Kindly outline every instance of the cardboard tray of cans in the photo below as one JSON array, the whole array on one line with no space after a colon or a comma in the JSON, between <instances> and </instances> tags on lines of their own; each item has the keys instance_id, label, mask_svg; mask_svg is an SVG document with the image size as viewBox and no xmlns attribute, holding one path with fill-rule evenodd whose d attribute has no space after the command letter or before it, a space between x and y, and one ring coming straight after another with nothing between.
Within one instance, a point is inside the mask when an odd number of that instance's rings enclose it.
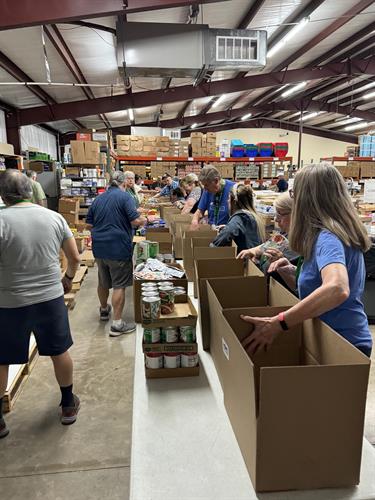
<instances>
[{"instance_id":1,"label":"cardboard tray of cans","mask_svg":"<svg viewBox=\"0 0 375 500\"><path fill-rule=\"evenodd\" d=\"M199 361L199 355L198 357L198 365L194 367L184 368L164 368L152 369L145 367L145 374L147 379L166 378L186 377L197 376L199 375L200 368Z\"/></svg>"},{"instance_id":2,"label":"cardboard tray of cans","mask_svg":"<svg viewBox=\"0 0 375 500\"><path fill-rule=\"evenodd\" d=\"M187 301L180 303L175 303L175 307L173 313L166 315L161 314L159 319L148 323L142 323L142 328L160 328L168 326L196 326L198 314L190 298L187 296ZM184 295L179 297L185 297Z\"/></svg>"}]
</instances>

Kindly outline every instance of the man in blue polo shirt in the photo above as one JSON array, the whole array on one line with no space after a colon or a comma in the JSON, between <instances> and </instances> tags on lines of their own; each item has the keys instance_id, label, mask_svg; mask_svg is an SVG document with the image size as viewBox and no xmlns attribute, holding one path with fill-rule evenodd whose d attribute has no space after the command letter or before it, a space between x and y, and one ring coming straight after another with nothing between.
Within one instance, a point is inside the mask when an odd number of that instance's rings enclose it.
<instances>
[{"instance_id":1,"label":"man in blue polo shirt","mask_svg":"<svg viewBox=\"0 0 375 500\"><path fill-rule=\"evenodd\" d=\"M204 187L204 191L200 200L197 211L195 213L192 222L193 225L197 225L204 215L207 210L208 213L208 224L217 226L227 224L230 216L229 199L230 191L235 184L233 181L222 179L218 170L215 167L207 166L202 169L199 179Z\"/></svg>"},{"instance_id":2,"label":"man in blue polo shirt","mask_svg":"<svg viewBox=\"0 0 375 500\"><path fill-rule=\"evenodd\" d=\"M133 235L133 228L145 224L146 219L140 216L136 208L135 202L132 196L126 192L126 175L120 171L116 171L112 174L110 186L106 192L96 198L89 210L87 217L87 222L91 227L93 251L98 267L98 295L100 303L100 320L105 321L109 319L110 313L113 306L113 319L109 335L115 337L135 330L135 323L127 324L122 318L123 309L125 304L125 288L132 285L133 271L132 257L133 247L132 243ZM108 303L109 291L113 287L112 302L112 307Z\"/></svg>"},{"instance_id":3,"label":"man in blue polo shirt","mask_svg":"<svg viewBox=\"0 0 375 500\"><path fill-rule=\"evenodd\" d=\"M177 181L173 180L172 176L171 175L166 173L167 174L163 175L162 180L165 184L164 188L157 194L153 197L154 199L160 197L170 197L172 193L173 190L179 187L179 185Z\"/></svg>"}]
</instances>

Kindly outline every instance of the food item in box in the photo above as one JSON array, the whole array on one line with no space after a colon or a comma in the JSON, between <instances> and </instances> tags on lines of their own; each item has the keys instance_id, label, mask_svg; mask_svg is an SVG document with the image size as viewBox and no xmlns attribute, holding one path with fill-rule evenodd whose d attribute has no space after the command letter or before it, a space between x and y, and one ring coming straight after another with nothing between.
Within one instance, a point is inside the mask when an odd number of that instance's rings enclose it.
<instances>
[{"instance_id":1,"label":"food item in box","mask_svg":"<svg viewBox=\"0 0 375 500\"><path fill-rule=\"evenodd\" d=\"M195 327L193 326L181 326L180 329L180 340L183 342L188 343L192 343L196 341L196 334Z\"/></svg>"},{"instance_id":2,"label":"food item in box","mask_svg":"<svg viewBox=\"0 0 375 500\"><path fill-rule=\"evenodd\" d=\"M148 254L150 258L156 258L156 257L159 253L159 244L160 243L151 241L149 242L148 243Z\"/></svg>"},{"instance_id":3,"label":"food item in box","mask_svg":"<svg viewBox=\"0 0 375 500\"><path fill-rule=\"evenodd\" d=\"M164 368L168 368L172 369L175 368L179 368L181 364L181 358L179 353L169 352L165 353L164 354Z\"/></svg>"},{"instance_id":4,"label":"food item in box","mask_svg":"<svg viewBox=\"0 0 375 500\"><path fill-rule=\"evenodd\" d=\"M145 356L145 363L147 368L154 369L158 369L163 368L163 354L159 353L154 353L150 352L152 353L147 353Z\"/></svg>"},{"instance_id":5,"label":"food item in box","mask_svg":"<svg viewBox=\"0 0 375 500\"><path fill-rule=\"evenodd\" d=\"M179 335L177 327L171 326L166 326L168 327L163 327L161 331L161 342L164 343L174 343L178 342Z\"/></svg>"},{"instance_id":6,"label":"food item in box","mask_svg":"<svg viewBox=\"0 0 375 500\"><path fill-rule=\"evenodd\" d=\"M150 323L156 321L160 318L161 310L161 301L159 297L142 297L142 319L144 323Z\"/></svg>"},{"instance_id":7,"label":"food item in box","mask_svg":"<svg viewBox=\"0 0 375 500\"><path fill-rule=\"evenodd\" d=\"M160 332L160 328L144 328L143 337L144 343L148 344L153 343L159 343L161 338Z\"/></svg>"},{"instance_id":8,"label":"food item in box","mask_svg":"<svg viewBox=\"0 0 375 500\"><path fill-rule=\"evenodd\" d=\"M174 310L174 288L170 286L166 286L164 287L160 287L159 290L159 296L161 300L161 312L164 316L165 315L171 314Z\"/></svg>"},{"instance_id":9,"label":"food item in box","mask_svg":"<svg viewBox=\"0 0 375 500\"><path fill-rule=\"evenodd\" d=\"M183 368L187 368L196 367L198 364L198 353L196 352L187 352L185 353L181 353L181 367Z\"/></svg>"}]
</instances>

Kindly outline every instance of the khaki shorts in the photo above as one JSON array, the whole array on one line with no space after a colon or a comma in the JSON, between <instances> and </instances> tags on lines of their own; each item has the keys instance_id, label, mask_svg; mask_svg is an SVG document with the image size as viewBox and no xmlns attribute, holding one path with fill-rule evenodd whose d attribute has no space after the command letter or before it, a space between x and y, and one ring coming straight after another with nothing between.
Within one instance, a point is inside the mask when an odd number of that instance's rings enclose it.
<instances>
[{"instance_id":1,"label":"khaki shorts","mask_svg":"<svg viewBox=\"0 0 375 500\"><path fill-rule=\"evenodd\" d=\"M124 261L103 259L97 259L96 260L98 267L98 279L100 287L106 289L121 289L132 286L133 276L133 264L131 260Z\"/></svg>"}]
</instances>

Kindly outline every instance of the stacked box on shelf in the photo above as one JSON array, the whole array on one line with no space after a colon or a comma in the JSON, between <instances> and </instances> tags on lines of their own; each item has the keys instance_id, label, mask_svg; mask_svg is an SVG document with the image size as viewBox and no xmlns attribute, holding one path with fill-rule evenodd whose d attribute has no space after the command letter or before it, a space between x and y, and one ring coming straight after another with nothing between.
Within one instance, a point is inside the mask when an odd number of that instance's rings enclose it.
<instances>
[{"instance_id":1,"label":"stacked box on shelf","mask_svg":"<svg viewBox=\"0 0 375 500\"><path fill-rule=\"evenodd\" d=\"M70 225L74 225L79 222L79 218L80 200L77 198L61 198L59 201L59 212L65 219Z\"/></svg>"},{"instance_id":2,"label":"stacked box on shelf","mask_svg":"<svg viewBox=\"0 0 375 500\"><path fill-rule=\"evenodd\" d=\"M359 137L359 156L362 157L374 157L375 155L375 136L369 135L363 135Z\"/></svg>"},{"instance_id":3,"label":"stacked box on shelf","mask_svg":"<svg viewBox=\"0 0 375 500\"><path fill-rule=\"evenodd\" d=\"M259 167L256 165L248 164L244 164L242 165L240 164L235 166L235 175L236 179L250 179L248 178L258 179L259 177Z\"/></svg>"},{"instance_id":4,"label":"stacked box on shelf","mask_svg":"<svg viewBox=\"0 0 375 500\"><path fill-rule=\"evenodd\" d=\"M228 162L223 163L219 162L221 163L214 163L210 164L213 165L220 173L223 178L228 178L232 179L234 175L234 163Z\"/></svg>"},{"instance_id":5,"label":"stacked box on shelf","mask_svg":"<svg viewBox=\"0 0 375 500\"><path fill-rule=\"evenodd\" d=\"M73 163L76 164L99 165L101 160L100 155L100 144L95 141L70 141L72 158Z\"/></svg>"},{"instance_id":6,"label":"stacked box on shelf","mask_svg":"<svg viewBox=\"0 0 375 500\"><path fill-rule=\"evenodd\" d=\"M265 163L261 165L261 178L273 178L277 176L277 169L276 165L269 163Z\"/></svg>"},{"instance_id":7,"label":"stacked box on shelf","mask_svg":"<svg viewBox=\"0 0 375 500\"><path fill-rule=\"evenodd\" d=\"M206 150L207 156L212 156L213 158L216 154L216 133L214 132L208 132L206 135L206 145L207 143Z\"/></svg>"},{"instance_id":8,"label":"stacked box on shelf","mask_svg":"<svg viewBox=\"0 0 375 500\"><path fill-rule=\"evenodd\" d=\"M202 140L203 134L199 132L192 132L190 136L191 145L192 151L192 156L202 156Z\"/></svg>"},{"instance_id":9,"label":"stacked box on shelf","mask_svg":"<svg viewBox=\"0 0 375 500\"><path fill-rule=\"evenodd\" d=\"M375 177L375 162L370 162L372 161L367 162L366 161L362 162L358 162L360 165L361 178L368 178Z\"/></svg>"},{"instance_id":10,"label":"stacked box on shelf","mask_svg":"<svg viewBox=\"0 0 375 500\"><path fill-rule=\"evenodd\" d=\"M345 166L337 166L335 167L339 170L343 177L348 178L346 177L359 178L360 170L360 163L362 162L358 162L352 161L354 162L350 162Z\"/></svg>"}]
</instances>

